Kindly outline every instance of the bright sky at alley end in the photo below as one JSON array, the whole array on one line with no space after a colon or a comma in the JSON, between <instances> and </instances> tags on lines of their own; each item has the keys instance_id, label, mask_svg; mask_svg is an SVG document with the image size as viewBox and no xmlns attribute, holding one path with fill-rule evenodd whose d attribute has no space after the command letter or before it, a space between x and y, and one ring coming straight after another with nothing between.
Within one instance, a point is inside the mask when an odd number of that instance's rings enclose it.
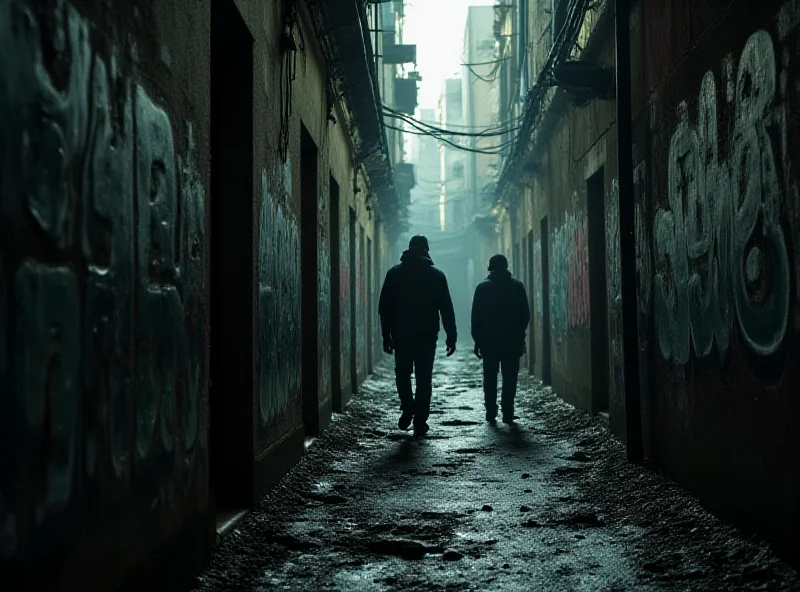
<instances>
[{"instance_id":1,"label":"bright sky at alley end","mask_svg":"<svg viewBox=\"0 0 800 592\"><path fill-rule=\"evenodd\" d=\"M404 44L417 44L417 55L418 69L422 77L420 85L418 102L420 108L434 108L439 98L443 81L460 73L462 60L464 30L469 6L493 5L495 0L407 0L404 34Z\"/></svg>"}]
</instances>

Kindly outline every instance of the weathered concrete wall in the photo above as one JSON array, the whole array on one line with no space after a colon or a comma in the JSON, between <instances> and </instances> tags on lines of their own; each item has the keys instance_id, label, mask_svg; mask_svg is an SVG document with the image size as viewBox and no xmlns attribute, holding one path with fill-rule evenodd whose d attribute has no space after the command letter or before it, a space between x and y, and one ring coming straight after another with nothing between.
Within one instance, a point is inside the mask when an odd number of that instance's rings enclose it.
<instances>
[{"instance_id":1,"label":"weathered concrete wall","mask_svg":"<svg viewBox=\"0 0 800 592\"><path fill-rule=\"evenodd\" d=\"M301 386L304 369L301 363L301 289L303 278L317 283L317 353L316 382L318 411L315 431L323 429L330 420L333 405L332 364L339 364L343 405L367 374L366 240L373 241L375 222L365 204L369 184L360 173L356 174L346 121L349 117L328 93L327 68L304 5L300 6L296 39L300 41L296 58L282 56L279 41L282 14L280 5L242 0L237 3L255 39L255 86L254 90L256 167L261 195L255 204L258 253L258 323L256 332L258 368L255 432L256 494L274 482L293 464L302 452L302 437L310 428L303 425ZM301 267L301 193L302 179L301 128L306 129L318 151L317 170L316 269ZM279 157L279 140L281 124L280 91L282 68L294 68L292 116L285 122L289 141L286 162ZM331 277L335 272L339 279L340 357L332 360L331 309ZM339 187L339 240L333 245L330 224L331 176ZM352 260L350 240L350 211L355 211L355 266ZM340 269L331 269L332 249L339 249ZM351 381L351 362L357 360L358 383ZM356 318L352 318L351 298L356 298ZM355 274L356 293L351 290L351 274ZM352 331L356 336L355 352L351 346Z\"/></svg>"},{"instance_id":2,"label":"weathered concrete wall","mask_svg":"<svg viewBox=\"0 0 800 592\"><path fill-rule=\"evenodd\" d=\"M112 6L102 1L31 2L0 0L0 287L0 547L3 560L23 560L36 569L25 576L32 589L110 589L121 583L146 556L191 542L170 565L178 575L188 564L198 565L210 548L207 501L207 214L209 110L209 6L207 2L127 3Z\"/></svg>"},{"instance_id":3,"label":"weathered concrete wall","mask_svg":"<svg viewBox=\"0 0 800 592\"><path fill-rule=\"evenodd\" d=\"M169 3L131 2L123 6L97 0L50 1L0 0L0 311L0 556L4 566L34 569L25 575L34 589L114 589L124 581L133 586L163 561L176 579L160 583L181 589L180 574L197 573L213 542L213 510L209 498L209 418L210 203L217 198L210 190L210 2L179 0ZM253 40L252 193L245 182L220 198L252 201L252 299L242 293L241 303L252 308L252 379L244 393L220 393L244 406L235 416L246 418L244 471L252 502L299 459L309 424L302 397L303 374L315 376L315 430L323 429L332 415L332 365L358 360L358 384L367 374L369 336L366 303L375 301L375 268L390 251L364 198L371 193L367 179L356 177L346 122L352 119L337 105L331 122L326 68L303 4L299 16L299 52L282 65L294 68L292 112L282 128L280 30L280 4L241 0L235 3ZM301 204L302 186L301 123L318 150L315 202L310 210ZM311 334L317 358L311 369L302 367L302 288L312 282L316 296ZM332 359L332 277L341 278L342 359ZM316 265L301 267L302 213L315 212ZM340 189L339 240L334 242L330 216L331 177ZM356 262L350 266L349 211L355 212ZM282 129L289 141L285 159L278 154ZM330 256L341 248L341 266L334 270ZM358 336L357 347L350 347L350 333ZM352 273L358 289L348 292ZM353 316L349 302L358 297Z\"/></svg>"},{"instance_id":4,"label":"weathered concrete wall","mask_svg":"<svg viewBox=\"0 0 800 592\"><path fill-rule=\"evenodd\" d=\"M800 375L796 361L800 352L800 193L798 189L798 53L800 9L796 2L735 2L642 3L635 38L647 57L636 79L647 89L636 94L637 235L640 276L640 324L647 329L641 342L647 436L650 454L712 507L773 539L787 551L792 548L800 520L798 505L800 464Z\"/></svg>"},{"instance_id":5,"label":"weathered concrete wall","mask_svg":"<svg viewBox=\"0 0 800 592\"><path fill-rule=\"evenodd\" d=\"M556 91L540 135L540 143L534 158L538 170L529 189L523 194L512 212L512 235L519 253L520 277L531 287L533 338L529 340L534 373L542 376L542 364L546 362L543 340L548 332L543 330L545 298L542 290L549 290L549 356L553 387L568 401L587 410L594 410L592 400L590 287L587 200L587 181L598 171L603 170L603 191L606 244L606 267L609 385L609 411L616 425L623 426L621 348L621 309L619 271L618 212L618 187L616 169L615 111L613 102L595 101L584 107L573 107L564 91ZM614 62L613 34L607 41L593 50L592 59L603 65L612 66ZM542 241L547 241L548 269L542 267ZM527 245L531 231L533 261L528 265L529 251ZM548 236L541 236L541 221L547 218ZM596 38L607 32L607 28L593 30ZM592 26L604 26L595 19ZM548 274L547 282L542 281L544 272Z\"/></svg>"}]
</instances>

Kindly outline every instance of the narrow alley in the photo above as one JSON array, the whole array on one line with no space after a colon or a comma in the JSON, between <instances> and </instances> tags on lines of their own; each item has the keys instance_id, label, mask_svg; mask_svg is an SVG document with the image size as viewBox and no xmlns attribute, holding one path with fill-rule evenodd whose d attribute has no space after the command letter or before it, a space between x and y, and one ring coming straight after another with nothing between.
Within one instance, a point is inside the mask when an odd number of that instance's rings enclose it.
<instances>
[{"instance_id":1,"label":"narrow alley","mask_svg":"<svg viewBox=\"0 0 800 592\"><path fill-rule=\"evenodd\" d=\"M0 570L4 590L63 592L233 592L349 590L800 591L800 0L0 0ZM488 378L500 371L507 379L499 394Z\"/></svg>"},{"instance_id":2,"label":"narrow alley","mask_svg":"<svg viewBox=\"0 0 800 592\"><path fill-rule=\"evenodd\" d=\"M608 591L683 590L800 590L800 574L774 557L766 545L717 520L680 487L652 467L627 463L622 445L611 437L602 421L564 403L549 389L533 378L521 378L517 423L490 425L483 420L480 364L465 347L450 358L439 357L435 367L431 430L425 438L415 438L396 429L397 405L391 361L383 361L345 414L339 415L296 467L223 542L206 571L197 580L195 592L260 590L604 590Z\"/></svg>"}]
</instances>

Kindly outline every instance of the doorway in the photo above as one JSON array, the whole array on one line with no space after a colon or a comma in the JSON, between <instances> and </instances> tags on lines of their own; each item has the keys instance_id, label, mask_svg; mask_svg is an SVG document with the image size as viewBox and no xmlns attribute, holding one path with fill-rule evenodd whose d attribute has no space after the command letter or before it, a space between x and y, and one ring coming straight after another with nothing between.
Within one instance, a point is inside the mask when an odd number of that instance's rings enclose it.
<instances>
[{"instance_id":1,"label":"doorway","mask_svg":"<svg viewBox=\"0 0 800 592\"><path fill-rule=\"evenodd\" d=\"M366 238L366 295L367 301L366 305L367 313L366 327L367 359L367 370L370 375L373 371L374 342L373 333L373 264L372 239Z\"/></svg>"},{"instance_id":2,"label":"doorway","mask_svg":"<svg viewBox=\"0 0 800 592\"><path fill-rule=\"evenodd\" d=\"M253 223L253 40L241 15L232 1L212 3L210 88L211 102L210 135L211 156L210 245L210 341L209 396L209 483L211 502L218 518L218 530L222 532L252 503L253 411L254 380L252 371L254 292L252 227Z\"/></svg>"},{"instance_id":3,"label":"doorway","mask_svg":"<svg viewBox=\"0 0 800 592\"><path fill-rule=\"evenodd\" d=\"M534 233L530 229L527 239L527 267L526 288L530 313L529 333L528 344L528 359L529 375L535 374L536 350L534 294Z\"/></svg>"},{"instance_id":4,"label":"doorway","mask_svg":"<svg viewBox=\"0 0 800 592\"><path fill-rule=\"evenodd\" d=\"M358 391L357 362L357 328L358 324L357 319L357 272L356 263L357 259L356 246L356 230L357 220L355 210L350 207L349 220L349 266L350 272L349 276L350 288L350 364L351 392L354 396Z\"/></svg>"},{"instance_id":5,"label":"doorway","mask_svg":"<svg viewBox=\"0 0 800 592\"><path fill-rule=\"evenodd\" d=\"M318 340L318 231L317 227L318 207L318 152L317 147L305 126L301 122L300 155L300 194L301 199L300 212L301 240L301 331L302 345L301 366L302 416L306 436L314 436L318 434L320 425L319 414Z\"/></svg>"},{"instance_id":6,"label":"doorway","mask_svg":"<svg viewBox=\"0 0 800 592\"><path fill-rule=\"evenodd\" d=\"M552 384L551 362L551 340L549 274L549 233L547 216L540 221L540 233L542 268L541 275L542 297L542 345L541 378L544 384L548 385Z\"/></svg>"},{"instance_id":7,"label":"doorway","mask_svg":"<svg viewBox=\"0 0 800 592\"><path fill-rule=\"evenodd\" d=\"M342 355L341 330L342 325L341 320L342 309L341 296L341 262L340 241L341 237L340 222L340 192L338 184L332 175L329 180L330 204L330 269L331 291L330 297L331 339L331 370L332 402L334 411L343 409L341 361Z\"/></svg>"},{"instance_id":8,"label":"doorway","mask_svg":"<svg viewBox=\"0 0 800 592\"><path fill-rule=\"evenodd\" d=\"M608 304L606 266L606 258L604 168L601 169L587 180L588 251L589 259L589 290L590 320L592 413L608 412L609 404L609 378L607 302Z\"/></svg>"}]
</instances>

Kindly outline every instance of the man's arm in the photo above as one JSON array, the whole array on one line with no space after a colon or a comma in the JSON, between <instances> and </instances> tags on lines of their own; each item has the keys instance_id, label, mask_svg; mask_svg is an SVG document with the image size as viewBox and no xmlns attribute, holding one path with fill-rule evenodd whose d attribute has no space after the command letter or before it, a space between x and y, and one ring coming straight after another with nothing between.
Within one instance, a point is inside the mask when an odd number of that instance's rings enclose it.
<instances>
[{"instance_id":1,"label":"man's arm","mask_svg":"<svg viewBox=\"0 0 800 592\"><path fill-rule=\"evenodd\" d=\"M439 309L448 345L455 345L457 338L457 332L454 309L448 287L446 277L442 272L441 277L441 285L439 299Z\"/></svg>"},{"instance_id":2,"label":"man's arm","mask_svg":"<svg viewBox=\"0 0 800 592\"><path fill-rule=\"evenodd\" d=\"M475 288L471 313L471 335L476 346L480 348L482 341L481 313L483 306L483 300L481 287L480 285Z\"/></svg>"},{"instance_id":3,"label":"man's arm","mask_svg":"<svg viewBox=\"0 0 800 592\"><path fill-rule=\"evenodd\" d=\"M378 311L380 317L382 336L384 343L391 338L391 322L393 303L393 299L392 273L391 269L386 275L380 294Z\"/></svg>"},{"instance_id":4,"label":"man's arm","mask_svg":"<svg viewBox=\"0 0 800 592\"><path fill-rule=\"evenodd\" d=\"M520 321L523 327L523 334L526 332L530 322L530 311L528 299L526 291L524 285L520 282L519 286L520 300Z\"/></svg>"}]
</instances>

